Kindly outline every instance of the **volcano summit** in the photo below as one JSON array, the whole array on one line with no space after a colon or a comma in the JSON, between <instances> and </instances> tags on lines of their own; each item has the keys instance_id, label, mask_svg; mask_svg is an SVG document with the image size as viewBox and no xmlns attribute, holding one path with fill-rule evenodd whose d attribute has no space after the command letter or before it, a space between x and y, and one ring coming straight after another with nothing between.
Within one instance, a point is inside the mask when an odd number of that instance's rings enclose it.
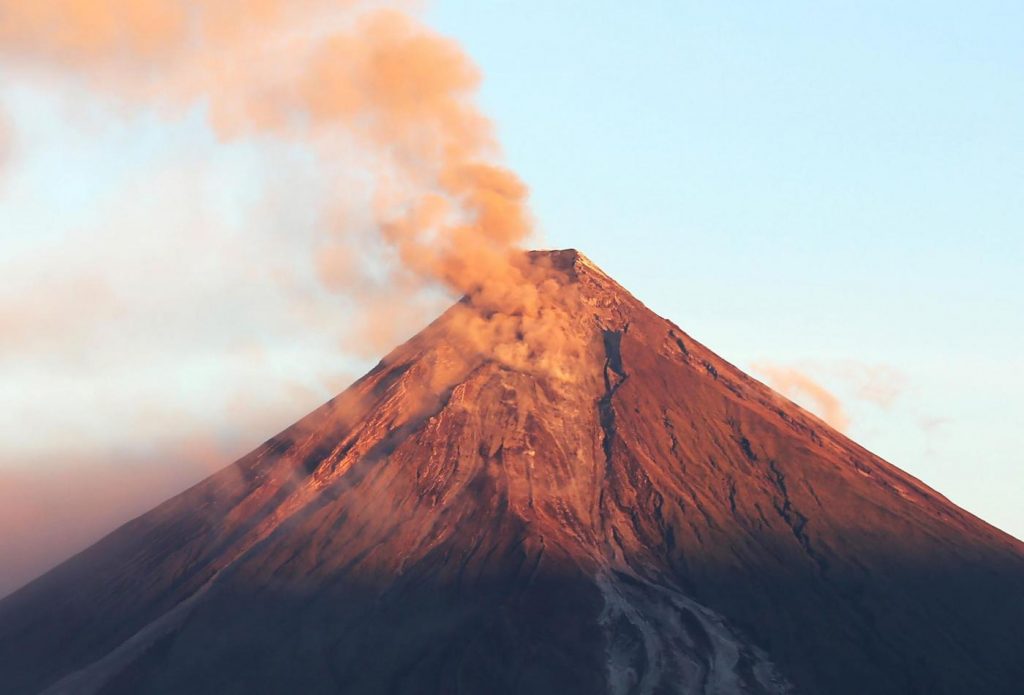
<instances>
[{"instance_id":1,"label":"volcano summit","mask_svg":"<svg viewBox=\"0 0 1024 695\"><path fill-rule=\"evenodd\" d=\"M528 263L547 279L537 285L545 321L513 326L465 299L391 354L349 389L227 468L130 523L0 602L0 690L6 693L550 693L666 695L672 693L939 694L1020 692L1024 681L1024 544L977 519L726 362L645 307L581 255L572 250L530 254ZM534 353L526 333L558 348L552 360ZM483 328L500 337L497 350L473 349Z\"/></svg>"}]
</instances>

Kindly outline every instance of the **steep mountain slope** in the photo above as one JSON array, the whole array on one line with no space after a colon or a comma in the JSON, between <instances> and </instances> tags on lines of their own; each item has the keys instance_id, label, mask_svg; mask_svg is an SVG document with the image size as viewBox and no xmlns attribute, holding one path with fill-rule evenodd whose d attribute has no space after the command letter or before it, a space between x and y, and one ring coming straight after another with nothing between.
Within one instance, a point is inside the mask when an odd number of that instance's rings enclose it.
<instances>
[{"instance_id":1,"label":"steep mountain slope","mask_svg":"<svg viewBox=\"0 0 1024 695\"><path fill-rule=\"evenodd\" d=\"M569 307L559 340L572 343L570 364L537 365L465 349L464 328L478 310L463 301L393 353L350 389L228 468L132 522L0 603L0 688L3 692L132 693L336 692L357 693L1012 693L1024 684L1024 548L730 365L646 308L574 250L532 255L554 280L543 290Z\"/></svg>"}]
</instances>

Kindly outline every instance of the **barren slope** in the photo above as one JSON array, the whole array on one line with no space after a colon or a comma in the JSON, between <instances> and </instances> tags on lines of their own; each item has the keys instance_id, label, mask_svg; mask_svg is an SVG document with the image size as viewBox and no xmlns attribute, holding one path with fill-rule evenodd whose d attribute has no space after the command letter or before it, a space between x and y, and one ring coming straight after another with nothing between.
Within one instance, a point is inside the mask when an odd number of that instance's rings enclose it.
<instances>
[{"instance_id":1,"label":"barren slope","mask_svg":"<svg viewBox=\"0 0 1024 695\"><path fill-rule=\"evenodd\" d=\"M1024 550L1019 542L983 523L730 365L648 310L573 250L538 255L582 303L570 331L585 348L570 378L455 353L448 339L464 305L453 308L344 393L230 467L134 521L0 603L0 681L3 692L208 693L255 692L438 693L1012 693L1024 682Z\"/></svg>"}]
</instances>

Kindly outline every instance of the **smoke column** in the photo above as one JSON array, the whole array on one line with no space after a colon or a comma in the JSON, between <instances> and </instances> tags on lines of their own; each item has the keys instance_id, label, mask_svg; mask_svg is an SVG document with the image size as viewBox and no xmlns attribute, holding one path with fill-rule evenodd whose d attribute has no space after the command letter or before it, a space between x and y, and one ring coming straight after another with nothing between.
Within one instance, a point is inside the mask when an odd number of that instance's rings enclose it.
<instances>
[{"instance_id":1,"label":"smoke column","mask_svg":"<svg viewBox=\"0 0 1024 695\"><path fill-rule=\"evenodd\" d=\"M545 306L536 286L549 280L515 251L531 234L526 188L516 175L497 164L500 154L491 123L481 114L474 100L481 76L457 44L436 34L401 9L368 2L315 0L42 0L0 0L0 59L16 69L69 76L91 89L108 92L126 105L160 109L170 117L201 104L219 138L269 137L307 147L325 164L342 158L359 163L368 195L367 209L356 214L333 202L349 198L354 178L346 176L324 202L322 237L312 251L316 268L326 288L358 297L353 341L379 350L392 332L381 326L383 307L408 304L419 289L438 283L455 295L466 295L487 320L467 316L463 340L466 350L485 350L516 365L548 368L569 342L558 332L557 308Z\"/></svg>"},{"instance_id":2,"label":"smoke column","mask_svg":"<svg viewBox=\"0 0 1024 695\"><path fill-rule=\"evenodd\" d=\"M314 199L317 238L280 231L283 244L299 246L319 284L351 310L333 319L318 299L304 306L294 278L282 277L281 264L262 264L259 242L229 257L223 249L212 254L198 224L183 230L169 247L188 264L193 252L224 263L225 282L239 288L250 272L260 278L259 303L277 288L289 310L334 336L340 323L348 334L340 350L375 357L453 297L468 298L453 309L452 361L423 388L437 393L479 356L571 380L580 342L566 331L565 313L572 293L537 265L528 263L519 248L533 235L525 185L502 165L493 127L474 102L481 76L457 44L424 26L404 4L351 0L0 0L0 67L31 84L75 89L99 96L127 114L155 112L172 122L200 112L221 142L272 140L310 155L323 178L322 187L296 198L302 206ZM0 524L11 564L0 577L0 595L108 528L118 516L137 512L205 472L184 465L194 457L191 441L169 445L152 467L139 465L134 483L126 481L122 458L105 450L83 452L83 443L71 437L53 444L72 447L73 454L54 450L24 462L2 449L0 457L23 467L0 479L0 495L11 503ZM105 281L95 282L91 248L118 243L107 229L102 236L61 252L84 263L80 280L52 268L7 282L15 291L0 300L0 322L8 328L0 350L74 358L85 352L73 337L124 310ZM17 149L17 133L0 110L0 184L7 154ZM151 429L127 418L119 423L119 436L149 438ZM253 429L264 435L272 418L261 412ZM145 219L130 233L148 235ZM66 499L55 504L54 489L66 490ZM276 193L284 202L293 198L285 191ZM54 514L56 505L75 513ZM51 461L68 461L66 471ZM81 478L91 485L67 484Z\"/></svg>"}]
</instances>

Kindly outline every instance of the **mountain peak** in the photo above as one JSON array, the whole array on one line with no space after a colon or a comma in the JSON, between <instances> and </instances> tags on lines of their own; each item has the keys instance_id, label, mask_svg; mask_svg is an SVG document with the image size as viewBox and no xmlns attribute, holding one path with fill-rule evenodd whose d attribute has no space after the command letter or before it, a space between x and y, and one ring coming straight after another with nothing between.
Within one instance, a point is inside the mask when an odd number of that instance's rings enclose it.
<instances>
[{"instance_id":1,"label":"mountain peak","mask_svg":"<svg viewBox=\"0 0 1024 695\"><path fill-rule=\"evenodd\" d=\"M538 249L527 251L527 255L533 259L549 259L553 266L566 269L572 266L578 261L586 258L581 252L574 248L567 248L565 249Z\"/></svg>"},{"instance_id":2,"label":"mountain peak","mask_svg":"<svg viewBox=\"0 0 1024 695\"><path fill-rule=\"evenodd\" d=\"M611 281L611 278L583 253L573 248L566 249L538 250L527 251L527 255L532 263L574 275L582 270L594 273Z\"/></svg>"},{"instance_id":3,"label":"mountain peak","mask_svg":"<svg viewBox=\"0 0 1024 695\"><path fill-rule=\"evenodd\" d=\"M0 603L0 668L8 692L224 692L235 692L472 693L799 693L1015 692L1024 676L1018 652L1024 585L1022 544L985 524L756 381L651 311L574 249L528 252L529 266L540 270L521 294L468 296L337 397L224 470L134 521Z\"/></svg>"}]
</instances>

